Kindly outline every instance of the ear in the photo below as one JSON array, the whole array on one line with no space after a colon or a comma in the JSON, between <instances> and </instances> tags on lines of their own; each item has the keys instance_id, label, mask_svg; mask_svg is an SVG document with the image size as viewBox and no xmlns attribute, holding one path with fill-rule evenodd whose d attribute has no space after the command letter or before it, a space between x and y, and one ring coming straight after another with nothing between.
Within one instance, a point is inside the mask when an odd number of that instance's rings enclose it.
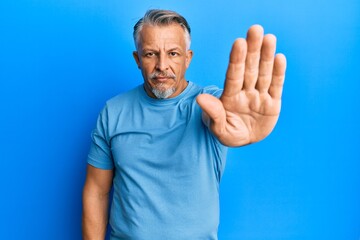
<instances>
[{"instance_id":1,"label":"ear","mask_svg":"<svg viewBox=\"0 0 360 240\"><path fill-rule=\"evenodd\" d=\"M191 50L187 50L186 55L186 68L188 68L191 62L193 55L193 51Z\"/></svg>"},{"instance_id":2,"label":"ear","mask_svg":"<svg viewBox=\"0 0 360 240\"><path fill-rule=\"evenodd\" d=\"M139 56L137 51L133 51L133 56L136 62L139 69L141 69L141 64Z\"/></svg>"}]
</instances>

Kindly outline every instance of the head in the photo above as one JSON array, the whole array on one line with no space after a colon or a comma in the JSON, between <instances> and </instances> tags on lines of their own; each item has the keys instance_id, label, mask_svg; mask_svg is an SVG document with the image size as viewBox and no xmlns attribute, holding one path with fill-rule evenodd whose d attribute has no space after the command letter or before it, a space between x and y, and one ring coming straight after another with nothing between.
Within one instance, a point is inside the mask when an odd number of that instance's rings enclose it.
<instances>
[{"instance_id":1,"label":"head","mask_svg":"<svg viewBox=\"0 0 360 240\"><path fill-rule=\"evenodd\" d=\"M150 97L159 98L170 98L178 95L187 87L187 82L185 79L185 73L192 59L192 52L190 49L190 28L185 18L173 11L161 10L149 10L144 17L139 20L134 27L134 38L136 50L133 54L139 69L141 69L144 80L144 86L147 93Z\"/></svg>"}]
</instances>

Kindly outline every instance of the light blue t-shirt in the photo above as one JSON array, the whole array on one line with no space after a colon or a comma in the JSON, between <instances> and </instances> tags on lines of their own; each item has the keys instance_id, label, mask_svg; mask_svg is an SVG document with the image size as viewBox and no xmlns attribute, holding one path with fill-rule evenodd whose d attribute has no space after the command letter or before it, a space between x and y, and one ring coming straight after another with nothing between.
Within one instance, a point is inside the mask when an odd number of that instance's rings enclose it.
<instances>
[{"instance_id":1,"label":"light blue t-shirt","mask_svg":"<svg viewBox=\"0 0 360 240\"><path fill-rule=\"evenodd\" d=\"M110 214L111 239L157 240L200 239L217 239L217 235L219 220L219 183L224 169L227 149L211 133L202 121L202 112L195 99L201 93L207 93L217 96L221 95L221 90L215 87L202 88L189 81L187 88L177 97L163 100L150 98L146 93L142 85L126 93L117 96L109 100L99 116L96 127L92 134L92 143L88 158L88 163L95 167L103 169L114 169L114 191Z\"/></svg>"}]
</instances>

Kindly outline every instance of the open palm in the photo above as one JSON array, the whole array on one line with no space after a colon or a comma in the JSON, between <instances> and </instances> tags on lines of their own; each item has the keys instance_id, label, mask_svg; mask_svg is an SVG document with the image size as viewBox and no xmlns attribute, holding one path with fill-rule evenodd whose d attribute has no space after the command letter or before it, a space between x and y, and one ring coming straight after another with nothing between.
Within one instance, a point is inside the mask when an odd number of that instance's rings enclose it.
<instances>
[{"instance_id":1,"label":"open palm","mask_svg":"<svg viewBox=\"0 0 360 240\"><path fill-rule=\"evenodd\" d=\"M204 112L203 116L209 127L214 134L224 145L231 146L240 146L259 141L265 138L272 131L275 126L279 116L281 107L281 96L285 77L286 59L284 55L280 54L275 55L276 45L276 39L274 35L268 34L264 36L262 27L258 25L254 25L248 30L247 39L237 39L234 43L231 51L229 64L226 75L223 94L219 99L207 94L202 94L197 97L197 101Z\"/></svg>"}]
</instances>

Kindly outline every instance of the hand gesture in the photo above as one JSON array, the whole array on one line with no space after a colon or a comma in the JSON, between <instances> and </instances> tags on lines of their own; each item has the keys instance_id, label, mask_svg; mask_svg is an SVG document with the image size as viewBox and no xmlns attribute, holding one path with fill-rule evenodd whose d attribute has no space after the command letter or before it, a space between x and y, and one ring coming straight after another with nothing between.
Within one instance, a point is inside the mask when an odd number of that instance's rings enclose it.
<instances>
[{"instance_id":1,"label":"hand gesture","mask_svg":"<svg viewBox=\"0 0 360 240\"><path fill-rule=\"evenodd\" d=\"M280 54L275 55L276 45L276 39L274 35L270 34L264 35L262 26L254 25L248 31L246 39L237 39L233 44L226 76L223 93L220 99L208 94L202 94L197 97L197 101L203 111L203 119L213 133L224 145L231 146L240 146L259 141L268 136L275 126L279 116L281 107L281 97L285 75L286 63L286 59L284 55Z\"/></svg>"}]
</instances>

